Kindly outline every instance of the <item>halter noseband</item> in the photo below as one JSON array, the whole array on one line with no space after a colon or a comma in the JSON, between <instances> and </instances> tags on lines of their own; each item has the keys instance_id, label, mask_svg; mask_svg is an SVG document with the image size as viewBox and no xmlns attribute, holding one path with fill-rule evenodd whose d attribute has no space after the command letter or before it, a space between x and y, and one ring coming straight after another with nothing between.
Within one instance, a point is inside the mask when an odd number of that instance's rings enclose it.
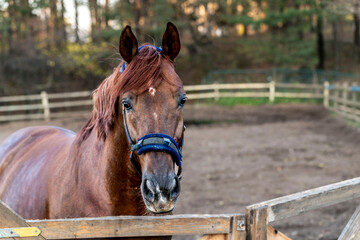
<instances>
[{"instance_id":1,"label":"halter noseband","mask_svg":"<svg viewBox=\"0 0 360 240\"><path fill-rule=\"evenodd\" d=\"M144 137L139 138L138 142L134 144L130 136L127 125L125 113L125 108L123 107L122 113L123 115L124 127L127 139L129 143L131 152L130 157L130 161L140 176L142 175L141 170L139 164L135 160L133 154L136 150L138 155L148 152L152 151L156 151L165 152L171 155L173 160L178 167L178 172L177 174L178 178L181 174L182 170L181 161L182 163L182 151L184 139L184 134L186 127L183 127L183 133L181 142L180 147L173 138L167 135L159 133L153 133L142 136Z\"/></svg>"},{"instance_id":2,"label":"halter noseband","mask_svg":"<svg viewBox=\"0 0 360 240\"><path fill-rule=\"evenodd\" d=\"M182 170L181 161L182 163L182 151L184 140L184 133L186 128L184 124L183 130L182 139L179 147L177 143L172 137L167 135L159 133L151 133L139 138L138 142L134 144L130 136L127 125L125 113L125 108L123 105L122 111L125 133L130 146L131 153L130 156L130 161L140 176L142 175L142 173L139 164L135 160L133 154L136 150L138 155L148 152L153 151L164 152L170 154L174 162L178 167L178 171L177 176L180 177ZM149 45L145 45L138 48L140 50L146 46L150 46L156 48L157 51L161 51L161 48ZM125 63L122 64L120 72L123 72L125 69Z\"/></svg>"}]
</instances>

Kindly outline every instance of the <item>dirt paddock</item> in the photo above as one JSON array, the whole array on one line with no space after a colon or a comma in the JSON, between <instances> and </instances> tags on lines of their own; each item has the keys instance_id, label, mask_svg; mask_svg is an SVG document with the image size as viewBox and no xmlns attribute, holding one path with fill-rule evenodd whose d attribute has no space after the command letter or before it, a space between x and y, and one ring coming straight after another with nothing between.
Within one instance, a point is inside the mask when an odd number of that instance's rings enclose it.
<instances>
[{"instance_id":1,"label":"dirt paddock","mask_svg":"<svg viewBox=\"0 0 360 240\"><path fill-rule=\"evenodd\" d=\"M347 125L344 121L329 113L320 106L296 104L286 105L268 105L253 107L246 106L226 107L189 105L185 111L185 120L188 124L184 149L184 169L182 183L182 191L174 212L176 214L198 214L244 213L247 205L289 194L359 176L360 172L360 131ZM287 220L276 222L275 226L289 236L295 239L336 239L360 201L356 200L296 216ZM45 125L50 123L48 122L20 122L0 125L0 141L18 128L33 125ZM85 120L82 116L75 119L54 120L50 124L68 128L75 131L79 130ZM177 240L185 237L176 237Z\"/></svg>"}]
</instances>

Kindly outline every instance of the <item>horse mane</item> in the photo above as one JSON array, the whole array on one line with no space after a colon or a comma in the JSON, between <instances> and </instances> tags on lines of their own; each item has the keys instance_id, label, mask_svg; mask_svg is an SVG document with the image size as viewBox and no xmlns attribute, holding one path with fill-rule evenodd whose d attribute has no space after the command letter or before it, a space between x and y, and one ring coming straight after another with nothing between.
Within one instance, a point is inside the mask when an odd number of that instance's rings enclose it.
<instances>
[{"instance_id":1,"label":"horse mane","mask_svg":"<svg viewBox=\"0 0 360 240\"><path fill-rule=\"evenodd\" d=\"M105 140L114 126L115 119L119 113L119 100L121 95L128 91L133 90L136 95L143 93L151 87L157 87L163 81L175 86L182 87L182 81L178 78L172 78L166 77L168 74L163 74L162 67L162 61L167 61L173 64L173 62L168 58L151 46L144 46L132 60L130 64L126 64L126 68L124 72L120 73L120 67L123 63L121 63L116 67L111 75L105 79L93 93L94 105L92 113L90 118L83 128L81 129L79 134L81 143L88 138L93 129L97 128L97 135L99 139Z\"/></svg>"}]
</instances>

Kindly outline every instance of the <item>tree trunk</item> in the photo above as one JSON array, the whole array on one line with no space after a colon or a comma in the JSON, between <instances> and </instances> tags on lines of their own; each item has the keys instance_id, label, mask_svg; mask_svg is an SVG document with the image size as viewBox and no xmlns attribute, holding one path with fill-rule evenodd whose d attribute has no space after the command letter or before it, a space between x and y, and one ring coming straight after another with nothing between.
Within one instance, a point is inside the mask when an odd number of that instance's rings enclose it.
<instances>
[{"instance_id":1,"label":"tree trunk","mask_svg":"<svg viewBox=\"0 0 360 240\"><path fill-rule=\"evenodd\" d=\"M66 27L65 18L64 20L65 11L64 0L61 0L61 17L60 15L61 21L61 33L62 37L61 39L62 45L66 45L67 41L67 36Z\"/></svg>"},{"instance_id":2,"label":"tree trunk","mask_svg":"<svg viewBox=\"0 0 360 240\"><path fill-rule=\"evenodd\" d=\"M78 14L78 0L74 0L75 12L75 41L76 43L80 43L79 33L79 29Z\"/></svg>"},{"instance_id":3,"label":"tree trunk","mask_svg":"<svg viewBox=\"0 0 360 240\"><path fill-rule=\"evenodd\" d=\"M360 5L357 1L354 5L354 23L355 27L354 34L354 43L356 47L357 45L358 55L358 59L360 62Z\"/></svg>"},{"instance_id":4,"label":"tree trunk","mask_svg":"<svg viewBox=\"0 0 360 240\"><path fill-rule=\"evenodd\" d=\"M338 20L336 19L332 21L333 45L333 50L334 66L335 70L339 70L339 49L338 32Z\"/></svg>"},{"instance_id":5,"label":"tree trunk","mask_svg":"<svg viewBox=\"0 0 360 240\"><path fill-rule=\"evenodd\" d=\"M48 9L44 8L42 10L45 17L44 19L45 21L46 37L47 35L46 39L45 37L46 45L47 50L50 50L51 46L51 39L50 34L51 36L50 22L49 17L46 10Z\"/></svg>"},{"instance_id":6,"label":"tree trunk","mask_svg":"<svg viewBox=\"0 0 360 240\"><path fill-rule=\"evenodd\" d=\"M22 3L24 7L25 5L25 9L22 21L23 21L22 25L24 26L24 30L26 38L26 43L25 47L27 51L31 54L35 54L35 50L34 45L35 45L34 40L35 31L34 30L34 23L36 18L32 13L32 9L29 3L29 0L22 0Z\"/></svg>"},{"instance_id":7,"label":"tree trunk","mask_svg":"<svg viewBox=\"0 0 360 240\"><path fill-rule=\"evenodd\" d=\"M55 47L60 48L61 46L61 40L59 32L59 22L57 6L57 0L50 0L51 15L52 25L53 40L53 44Z\"/></svg>"},{"instance_id":8,"label":"tree trunk","mask_svg":"<svg viewBox=\"0 0 360 240\"><path fill-rule=\"evenodd\" d=\"M133 4L133 10L134 20L135 28L135 32L138 38L140 35L140 26L141 10L141 4L139 0L135 0Z\"/></svg>"},{"instance_id":9,"label":"tree trunk","mask_svg":"<svg viewBox=\"0 0 360 240\"><path fill-rule=\"evenodd\" d=\"M360 16L359 9L359 5L357 2L354 6L354 16L353 14L355 28L354 31L354 44L359 47L360 47L360 19L359 14Z\"/></svg>"},{"instance_id":10,"label":"tree trunk","mask_svg":"<svg viewBox=\"0 0 360 240\"><path fill-rule=\"evenodd\" d=\"M318 58L318 62L317 69L319 69L323 70L325 67L325 46L323 32L323 20L321 16L318 16L317 19L316 31L317 35L317 46Z\"/></svg>"},{"instance_id":11,"label":"tree trunk","mask_svg":"<svg viewBox=\"0 0 360 240\"><path fill-rule=\"evenodd\" d=\"M13 43L13 20L15 13L14 15L15 0L10 0L8 3L8 13L9 17L8 34L8 50L9 54L12 54L14 50Z\"/></svg>"},{"instance_id":12,"label":"tree trunk","mask_svg":"<svg viewBox=\"0 0 360 240\"><path fill-rule=\"evenodd\" d=\"M105 27L108 28L109 26L108 21L109 23L109 0L106 0L105 3Z\"/></svg>"},{"instance_id":13,"label":"tree trunk","mask_svg":"<svg viewBox=\"0 0 360 240\"><path fill-rule=\"evenodd\" d=\"M91 37L92 41L94 41L96 40L95 37L97 29L98 22L97 9L97 0L89 0L89 8L91 20Z\"/></svg>"}]
</instances>

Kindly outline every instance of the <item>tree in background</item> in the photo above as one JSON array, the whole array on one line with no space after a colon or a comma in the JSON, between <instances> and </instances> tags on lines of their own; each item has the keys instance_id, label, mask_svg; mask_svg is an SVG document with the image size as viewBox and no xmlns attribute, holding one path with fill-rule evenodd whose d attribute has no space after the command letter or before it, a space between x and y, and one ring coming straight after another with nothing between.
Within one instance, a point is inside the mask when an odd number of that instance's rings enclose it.
<instances>
[{"instance_id":1,"label":"tree in background","mask_svg":"<svg viewBox=\"0 0 360 240\"><path fill-rule=\"evenodd\" d=\"M177 68L185 82L196 79L198 82L209 70L231 68L265 68L276 67L322 69L333 69L351 71L359 71L360 53L360 8L358 0L188 0L24 0L0 0L0 85L17 91L25 85L28 93L50 88L54 91L59 91L70 83L73 89L94 88L119 61L117 49L120 32L125 25L131 25L141 43L160 44L166 22L171 21L177 25L182 35L182 52L177 61ZM91 20L89 24L90 32L88 37L80 36L79 21L79 8L88 7ZM66 7L69 2L73 3L75 24L71 26L66 18Z\"/></svg>"}]
</instances>

